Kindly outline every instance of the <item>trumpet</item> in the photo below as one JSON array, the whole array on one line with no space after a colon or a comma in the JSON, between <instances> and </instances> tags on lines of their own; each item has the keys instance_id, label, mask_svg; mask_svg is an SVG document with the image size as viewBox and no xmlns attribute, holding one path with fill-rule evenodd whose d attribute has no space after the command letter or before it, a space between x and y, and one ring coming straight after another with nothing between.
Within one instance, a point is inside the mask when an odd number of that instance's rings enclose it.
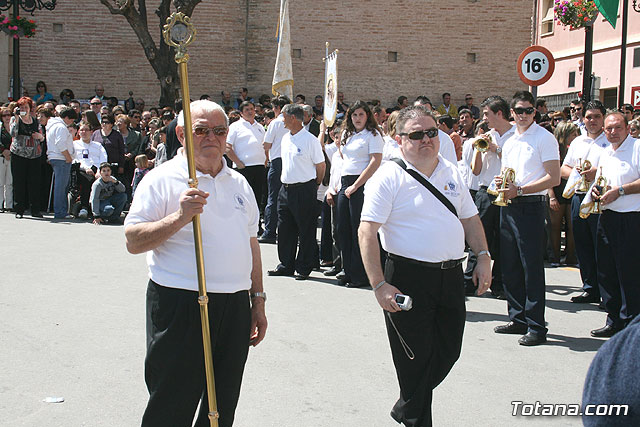
<instances>
[{"instance_id":1,"label":"trumpet","mask_svg":"<svg viewBox=\"0 0 640 427\"><path fill-rule=\"evenodd\" d=\"M478 151L482 153L484 153L488 151L490 142L489 140L481 137L478 137L473 143L473 147Z\"/></svg>"},{"instance_id":2,"label":"trumpet","mask_svg":"<svg viewBox=\"0 0 640 427\"><path fill-rule=\"evenodd\" d=\"M581 175L581 179L575 191L582 193L586 193L589 189L591 183L587 180L586 175ZM588 160L581 161L580 158L578 163L582 172L591 169L592 165L590 161Z\"/></svg>"},{"instance_id":3,"label":"trumpet","mask_svg":"<svg viewBox=\"0 0 640 427\"><path fill-rule=\"evenodd\" d=\"M596 200L594 199L593 206L590 213L597 214L602 214L601 204L600 200L604 192L607 187L608 183L607 179L602 175L602 169L601 167L600 176L596 180L594 186L598 191L600 195Z\"/></svg>"},{"instance_id":4,"label":"trumpet","mask_svg":"<svg viewBox=\"0 0 640 427\"><path fill-rule=\"evenodd\" d=\"M509 183L513 183L515 181L515 177L516 173L514 169L506 167L503 171L501 175L502 179L502 184L500 185L500 189L506 189ZM491 203L498 206L507 206L511 201L504 198L504 192L498 194L497 198Z\"/></svg>"}]
</instances>

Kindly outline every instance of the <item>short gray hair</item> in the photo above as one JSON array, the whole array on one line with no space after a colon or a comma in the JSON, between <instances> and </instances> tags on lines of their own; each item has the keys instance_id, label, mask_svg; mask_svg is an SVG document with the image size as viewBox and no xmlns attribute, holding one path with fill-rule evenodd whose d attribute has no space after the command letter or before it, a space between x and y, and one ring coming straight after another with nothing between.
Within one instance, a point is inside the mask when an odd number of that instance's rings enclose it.
<instances>
[{"instance_id":1,"label":"short gray hair","mask_svg":"<svg viewBox=\"0 0 640 427\"><path fill-rule=\"evenodd\" d=\"M305 112L311 116L313 116L313 109L310 105L304 104L302 107L304 111Z\"/></svg>"},{"instance_id":2,"label":"short gray hair","mask_svg":"<svg viewBox=\"0 0 640 427\"><path fill-rule=\"evenodd\" d=\"M417 106L410 106L403 109L399 112L396 122L396 134L399 134L405 132L405 126L407 121L421 117L431 117L437 125L437 121L433 113L423 106L419 105Z\"/></svg>"},{"instance_id":3,"label":"short gray hair","mask_svg":"<svg viewBox=\"0 0 640 427\"><path fill-rule=\"evenodd\" d=\"M302 105L296 104L288 104L283 107L282 112L284 114L286 114L292 116L297 120L301 121L302 122L304 118L303 109Z\"/></svg>"},{"instance_id":4,"label":"short gray hair","mask_svg":"<svg viewBox=\"0 0 640 427\"><path fill-rule=\"evenodd\" d=\"M197 100L190 103L190 109L192 116L196 113L205 114L211 114L215 112L219 112L225 119L225 125L229 127L228 118L223 109L220 105L212 101L206 100ZM184 127L184 110L181 110L178 116L177 126Z\"/></svg>"}]
</instances>

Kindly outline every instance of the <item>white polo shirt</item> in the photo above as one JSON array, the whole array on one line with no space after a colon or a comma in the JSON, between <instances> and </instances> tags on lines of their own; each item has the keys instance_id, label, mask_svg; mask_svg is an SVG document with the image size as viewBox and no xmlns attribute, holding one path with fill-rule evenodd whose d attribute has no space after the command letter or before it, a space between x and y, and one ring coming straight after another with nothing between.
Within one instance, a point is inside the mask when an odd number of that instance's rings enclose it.
<instances>
[{"instance_id":1,"label":"white polo shirt","mask_svg":"<svg viewBox=\"0 0 640 427\"><path fill-rule=\"evenodd\" d=\"M602 150L610 146L610 144L603 131L595 140L585 135L581 135L577 137L571 142L564 160L562 164L575 168L578 164L579 159L585 160L589 160L593 166L597 166Z\"/></svg>"},{"instance_id":2,"label":"white polo shirt","mask_svg":"<svg viewBox=\"0 0 640 427\"><path fill-rule=\"evenodd\" d=\"M283 137L281 143L282 170L281 179L281 183L286 184L303 183L317 178L316 165L324 162L324 157L321 144L317 138L303 128L294 135L288 132Z\"/></svg>"},{"instance_id":3,"label":"white polo shirt","mask_svg":"<svg viewBox=\"0 0 640 427\"><path fill-rule=\"evenodd\" d=\"M384 143L382 160L385 161L389 160L393 158L397 158L401 157L401 154L399 146L396 140L387 135L383 136Z\"/></svg>"},{"instance_id":4,"label":"white polo shirt","mask_svg":"<svg viewBox=\"0 0 640 427\"><path fill-rule=\"evenodd\" d=\"M383 248L390 253L417 260L429 262L438 262L465 257L465 237L461 222L426 188L393 162L385 162L365 184L364 199L361 220L381 223L380 237ZM431 177L423 176L451 201L461 219L469 218L479 213L456 166L438 155L438 164ZM410 163L405 160L408 168L415 169Z\"/></svg>"},{"instance_id":5,"label":"white polo shirt","mask_svg":"<svg viewBox=\"0 0 640 427\"><path fill-rule=\"evenodd\" d=\"M215 177L197 172L198 188L210 194L201 216L203 249L207 292L228 293L251 289L252 256L249 239L257 236L259 213L252 190L244 177L227 167L223 160L223 167ZM181 149L174 158L151 170L140 183L136 191L136 195L125 221L125 228L134 224L158 221L178 210L180 194L188 189L188 176L187 161ZM166 287L190 290L197 290L198 286L192 222L190 222L159 246L147 253L149 276L154 282Z\"/></svg>"},{"instance_id":6,"label":"white polo shirt","mask_svg":"<svg viewBox=\"0 0 640 427\"><path fill-rule=\"evenodd\" d=\"M471 168L471 164L474 153L473 144L474 138L468 139L463 143L462 152L462 158L457 164L465 183L470 190L479 190L478 176L474 175Z\"/></svg>"},{"instance_id":7,"label":"white polo shirt","mask_svg":"<svg viewBox=\"0 0 640 427\"><path fill-rule=\"evenodd\" d=\"M269 151L269 155L270 161L281 157L281 141L285 134L289 133L288 132L284 125L284 119L282 114L281 114L273 120L271 122L268 127L264 137L264 142L272 144L272 145Z\"/></svg>"},{"instance_id":8,"label":"white polo shirt","mask_svg":"<svg viewBox=\"0 0 640 427\"><path fill-rule=\"evenodd\" d=\"M479 186L489 186L496 176L500 174L501 170L501 158L497 155L499 154L489 151L482 155L482 168L480 173L477 177ZM515 133L516 128L514 124L510 129L505 132L502 136L492 128L489 133L494 141L499 147L503 148L506 141ZM467 164L471 165L471 160L469 160Z\"/></svg>"},{"instance_id":9,"label":"white polo shirt","mask_svg":"<svg viewBox=\"0 0 640 427\"><path fill-rule=\"evenodd\" d=\"M455 146L450 136L445 132L439 129L438 130L438 135L440 143L439 153L443 158L447 160L451 163L456 164L457 162L457 156L455 150Z\"/></svg>"},{"instance_id":10,"label":"white polo shirt","mask_svg":"<svg viewBox=\"0 0 640 427\"><path fill-rule=\"evenodd\" d=\"M78 162L84 170L91 168L93 166L99 167L102 162L107 162L107 154L104 148L100 143L93 141L89 141L89 143L85 143L81 140L77 140L73 142L75 150L75 162Z\"/></svg>"},{"instance_id":11,"label":"white polo shirt","mask_svg":"<svg viewBox=\"0 0 640 427\"><path fill-rule=\"evenodd\" d=\"M361 131L353 134L346 140L346 144L342 146L343 163L341 172L342 176L353 175L360 175L370 163L370 155L377 153L383 154L384 145L384 141L382 137L377 131L375 135L370 131L365 128ZM342 141L345 140L343 135Z\"/></svg>"},{"instance_id":12,"label":"white polo shirt","mask_svg":"<svg viewBox=\"0 0 640 427\"><path fill-rule=\"evenodd\" d=\"M229 130L227 138L227 143L231 145L235 153L245 166L264 165L266 157L263 145L263 141L265 133L264 127L255 120L253 124L242 118L228 126Z\"/></svg>"},{"instance_id":13,"label":"white polo shirt","mask_svg":"<svg viewBox=\"0 0 640 427\"><path fill-rule=\"evenodd\" d=\"M560 160L558 143L554 136L548 131L534 123L524 133L520 134L516 128L514 134L504 142L502 154L502 167L509 167L515 170L516 174L515 184L518 186L524 186L543 178L547 173L544 168L543 163L551 160ZM547 190L543 190L538 192L526 195L543 195L547 194Z\"/></svg>"},{"instance_id":14,"label":"white polo shirt","mask_svg":"<svg viewBox=\"0 0 640 427\"><path fill-rule=\"evenodd\" d=\"M629 135L615 151L611 145L604 150L599 159L599 165L602 169L602 174L608 181L608 185L615 187L634 182L640 178L640 140L635 139ZM601 205L603 209L607 209L618 212L636 212L640 211L640 193L628 194L620 197L612 203Z\"/></svg>"}]
</instances>

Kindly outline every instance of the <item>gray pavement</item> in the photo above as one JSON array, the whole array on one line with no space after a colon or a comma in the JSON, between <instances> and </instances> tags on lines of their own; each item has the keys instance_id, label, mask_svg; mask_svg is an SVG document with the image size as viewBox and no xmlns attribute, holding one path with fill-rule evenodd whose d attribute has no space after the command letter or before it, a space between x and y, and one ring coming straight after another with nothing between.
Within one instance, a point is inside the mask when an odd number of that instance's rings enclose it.
<instances>
[{"instance_id":1,"label":"gray pavement","mask_svg":"<svg viewBox=\"0 0 640 427\"><path fill-rule=\"evenodd\" d=\"M30 219L17 220L10 214L0 214L0 238L3 250L0 286L0 367L0 424L10 426L138 426L148 397L144 382L145 331L144 316L147 275L145 257L129 255L125 249L122 227ZM306 283L289 278L266 278L266 271L278 264L275 245L262 245L269 327L265 341L250 351L235 426L254 426L397 426L388 414L399 392L381 314L371 290L341 288L317 272ZM512 401L551 403L580 403L585 374L594 355L604 340L591 338L588 331L604 324L605 314L593 305L573 305L567 299L578 291L579 277L576 269L547 269L547 318L550 343L529 349L516 344L518 336L494 335L493 327L507 320L505 302L489 298L470 298L462 356L448 377L434 392L434 425L439 426L510 426L530 424L581 425L579 417L511 417ZM64 397L64 403L43 403L45 397Z\"/></svg>"}]
</instances>

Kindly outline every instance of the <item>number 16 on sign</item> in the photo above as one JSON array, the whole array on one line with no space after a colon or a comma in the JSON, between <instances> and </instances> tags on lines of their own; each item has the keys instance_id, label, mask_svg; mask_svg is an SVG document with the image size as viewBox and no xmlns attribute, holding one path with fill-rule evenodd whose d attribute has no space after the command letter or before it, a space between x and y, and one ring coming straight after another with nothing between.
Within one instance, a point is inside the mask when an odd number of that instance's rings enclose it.
<instances>
[{"instance_id":1,"label":"number 16 on sign","mask_svg":"<svg viewBox=\"0 0 640 427\"><path fill-rule=\"evenodd\" d=\"M518 59L517 66L517 70L520 77L523 82L531 86L538 86L548 81L551 77L555 68L555 61L550 51L541 46L530 46L521 53Z\"/></svg>"}]
</instances>

